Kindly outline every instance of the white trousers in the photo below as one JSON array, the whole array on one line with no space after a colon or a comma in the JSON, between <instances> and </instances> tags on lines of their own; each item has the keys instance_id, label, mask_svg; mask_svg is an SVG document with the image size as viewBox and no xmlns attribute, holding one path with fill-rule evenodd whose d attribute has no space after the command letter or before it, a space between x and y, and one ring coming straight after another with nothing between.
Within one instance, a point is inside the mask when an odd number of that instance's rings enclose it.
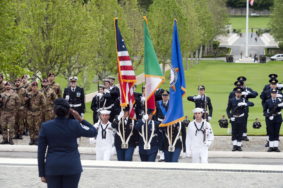
<instances>
[{"instance_id":1,"label":"white trousers","mask_svg":"<svg viewBox=\"0 0 283 188\"><path fill-rule=\"evenodd\" d=\"M96 148L96 160L110 161L112 154L112 147L108 148L104 147L102 148Z\"/></svg>"},{"instance_id":2,"label":"white trousers","mask_svg":"<svg viewBox=\"0 0 283 188\"><path fill-rule=\"evenodd\" d=\"M206 147L202 147L204 148L200 148L192 150L192 163L208 163L208 148Z\"/></svg>"}]
</instances>

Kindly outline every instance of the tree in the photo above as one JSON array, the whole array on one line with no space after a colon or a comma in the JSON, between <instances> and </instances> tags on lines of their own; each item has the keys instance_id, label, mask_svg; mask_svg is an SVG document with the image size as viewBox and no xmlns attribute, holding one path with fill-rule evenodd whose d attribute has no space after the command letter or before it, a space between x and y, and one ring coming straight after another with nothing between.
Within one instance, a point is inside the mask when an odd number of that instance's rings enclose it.
<instances>
[{"instance_id":1,"label":"tree","mask_svg":"<svg viewBox=\"0 0 283 188\"><path fill-rule=\"evenodd\" d=\"M62 73L66 76L70 76L71 72L79 72L84 66L86 62L81 61L81 55L85 53L86 47L88 44L88 39L92 34L95 25L89 23L89 17L81 1L57 0L49 1L51 0L27 0L17 2L21 4L25 7L20 11L21 23L28 31L26 35L27 39L25 57L26 55L26 67L38 77L45 77L51 71L57 74Z\"/></svg>"},{"instance_id":2,"label":"tree","mask_svg":"<svg viewBox=\"0 0 283 188\"><path fill-rule=\"evenodd\" d=\"M274 37L279 41L283 41L283 25L281 24L283 16L283 4L282 0L274 0L274 6L272 10L271 23L271 31Z\"/></svg>"},{"instance_id":3,"label":"tree","mask_svg":"<svg viewBox=\"0 0 283 188\"><path fill-rule=\"evenodd\" d=\"M18 23L16 11L17 9L17 3L7 0L2 0L0 8L0 23L1 27L0 32L0 68L1 72L5 74L8 79L13 79L22 74L27 72L22 66L22 55L25 51L25 47L23 43L24 39L22 36L24 32Z\"/></svg>"}]
</instances>

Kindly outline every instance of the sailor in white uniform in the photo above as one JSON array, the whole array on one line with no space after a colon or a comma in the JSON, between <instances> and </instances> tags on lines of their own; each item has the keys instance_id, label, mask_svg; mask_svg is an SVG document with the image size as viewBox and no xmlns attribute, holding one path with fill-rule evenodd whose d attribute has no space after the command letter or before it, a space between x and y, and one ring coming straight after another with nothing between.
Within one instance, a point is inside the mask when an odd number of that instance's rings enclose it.
<instances>
[{"instance_id":1,"label":"sailor in white uniform","mask_svg":"<svg viewBox=\"0 0 283 188\"><path fill-rule=\"evenodd\" d=\"M203 113L203 109L201 108L195 108L193 111L195 119L194 121L190 122L188 127L186 141L186 148L187 156L192 156L192 163L208 163L208 149L214 139L214 135L211 126L209 122L202 118Z\"/></svg>"},{"instance_id":2,"label":"sailor in white uniform","mask_svg":"<svg viewBox=\"0 0 283 188\"><path fill-rule=\"evenodd\" d=\"M94 126L97 130L98 133L96 139L96 160L100 160L109 161L111 158L113 151L112 153L112 149L114 144L114 135L115 133L111 123L109 120L111 112L107 110L103 110L101 111L100 112L100 119L96 124L95 122ZM92 139L90 139L90 142L92 143L95 141Z\"/></svg>"}]
</instances>

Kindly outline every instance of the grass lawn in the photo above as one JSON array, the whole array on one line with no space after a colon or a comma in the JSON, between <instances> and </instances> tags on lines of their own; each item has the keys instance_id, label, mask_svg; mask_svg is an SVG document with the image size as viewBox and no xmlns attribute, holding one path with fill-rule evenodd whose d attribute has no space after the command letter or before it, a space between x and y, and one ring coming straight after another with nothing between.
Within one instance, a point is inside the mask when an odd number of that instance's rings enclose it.
<instances>
[{"instance_id":1,"label":"grass lawn","mask_svg":"<svg viewBox=\"0 0 283 188\"><path fill-rule=\"evenodd\" d=\"M192 110L194 107L194 103L187 101L187 96L197 94L197 86L201 84L206 86L207 95L211 97L214 110L211 124L212 124L214 131L216 135L227 135L227 129L223 129L219 127L218 122L222 115L226 115L226 110L229 92L234 88L233 84L237 77L242 75L247 77L247 86L258 92L260 94L265 84L268 84L268 75L271 73L277 73L279 76L279 81L283 81L283 62L270 62L266 64L240 64L226 63L222 61L201 61L201 63L192 66L185 72L186 76L187 92L183 101L184 103L185 115L188 115L189 119L192 120ZM248 135L265 135L265 123L262 111L261 101L259 97L249 100L255 103L255 106L250 108L248 127ZM90 108L90 103L87 103L87 110L85 117L88 121L92 122L92 112ZM252 124L256 118L259 118L263 127L260 129L253 129ZM168 78L163 85L160 87L164 88L168 88L169 84ZM170 72L168 70L166 76L167 79ZM283 133L283 129L281 129L281 136ZM230 123L228 127L231 127Z\"/></svg>"},{"instance_id":2,"label":"grass lawn","mask_svg":"<svg viewBox=\"0 0 283 188\"><path fill-rule=\"evenodd\" d=\"M249 20L249 28L260 28L264 29L265 28L269 28L270 17L250 17ZM233 29L241 29L242 32L245 32L246 20L246 18L244 17L230 17L229 22L231 24L232 24Z\"/></svg>"}]
</instances>

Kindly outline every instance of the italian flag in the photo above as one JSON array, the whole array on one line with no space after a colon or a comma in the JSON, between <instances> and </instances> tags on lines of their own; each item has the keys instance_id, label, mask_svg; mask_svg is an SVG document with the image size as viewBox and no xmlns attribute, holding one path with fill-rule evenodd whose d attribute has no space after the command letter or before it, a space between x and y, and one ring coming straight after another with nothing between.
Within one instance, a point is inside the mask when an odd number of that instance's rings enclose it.
<instances>
[{"instance_id":1,"label":"italian flag","mask_svg":"<svg viewBox=\"0 0 283 188\"><path fill-rule=\"evenodd\" d=\"M156 108L155 103L155 97L154 95L157 88L161 85L164 80L164 77L162 71L158 62L158 59L155 52L147 25L147 20L145 16L144 19L144 62L145 82L146 82L145 87L145 96L147 103L147 109L152 109L155 111Z\"/></svg>"}]
</instances>

